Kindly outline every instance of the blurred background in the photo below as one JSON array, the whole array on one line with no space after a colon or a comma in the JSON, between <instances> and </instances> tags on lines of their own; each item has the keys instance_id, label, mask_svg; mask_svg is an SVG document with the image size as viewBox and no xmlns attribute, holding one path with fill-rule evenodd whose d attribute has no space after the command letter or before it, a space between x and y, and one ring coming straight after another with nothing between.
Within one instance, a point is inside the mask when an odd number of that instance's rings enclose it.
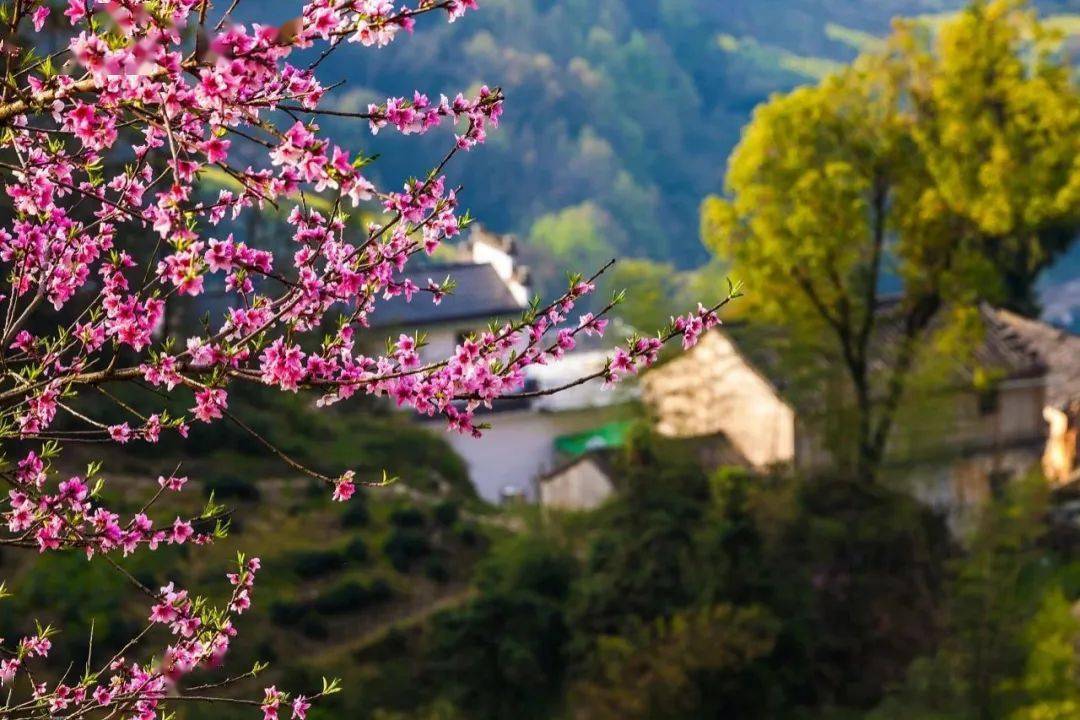
<instances>
[{"instance_id":1,"label":"blurred background","mask_svg":"<svg viewBox=\"0 0 1080 720\"><path fill-rule=\"evenodd\" d=\"M367 397L316 410L312 397L236 389L230 407L289 456L323 472L400 478L338 506L239 428L194 426L189 441L127 447L106 459L116 506L137 508L163 457L179 457L197 489L176 502L198 506L210 496L234 510L229 537L208 548L169 548L125 563L147 585L176 580L216 596L220 574L238 550L260 553L265 567L231 667L269 660L268 680L317 688L320 676L342 676L344 692L313 708L311 717L386 720L791 718L1041 720L1080 718L1080 484L1076 483L1080 408L1080 107L1075 66L1080 57L1080 1L901 0L482 0L480 10L453 24L419 23L415 36L376 53L349 45L319 66L332 108L351 111L417 89L434 97L499 85L508 97L500 129L448 170L478 224L411 273L418 284L453 276L459 289L439 306L390 300L374 315L373 347L402 331L423 331L428 357L439 358L490 319L516 316L534 296L554 298L571 270L588 273L617 258L600 280L598 307L625 288L605 341L592 337L554 364L530 370L528 389L549 390L602 368L611 346L636 333L651 334L672 316L725 297L729 277L744 293L694 348L670 350L641 378L609 390L594 382L560 394L501 403L483 418L493 426L479 439L452 434ZM30 559L0 550L0 572L22 581L0 624L5 636L30 612L57 623L65 656L80 657L92 628L98 652L118 648L139 626L144 606L109 569L71 555ZM448 136L376 137L355 120L319 118L339 143L374 156L371 179L392 187L438 163ZM244 216L229 229L247 243L284 247L288 237L282 215ZM195 303L172 302L166 332L178 332L218 309L210 292ZM296 3L277 0L239 4L244 21L283 22ZM241 710L189 707L184 717L245 718ZM228 177L206 177L207 193L228 185Z\"/></svg>"}]
</instances>

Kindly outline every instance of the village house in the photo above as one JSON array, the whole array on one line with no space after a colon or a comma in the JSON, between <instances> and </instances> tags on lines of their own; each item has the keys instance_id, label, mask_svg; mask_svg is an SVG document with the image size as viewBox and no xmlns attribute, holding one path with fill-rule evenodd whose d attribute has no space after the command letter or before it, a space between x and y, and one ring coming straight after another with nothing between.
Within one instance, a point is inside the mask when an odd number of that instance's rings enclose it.
<instances>
[{"instance_id":1,"label":"village house","mask_svg":"<svg viewBox=\"0 0 1080 720\"><path fill-rule=\"evenodd\" d=\"M599 450L581 454L565 464L538 478L538 500L542 507L559 510L585 511L597 508L616 492L616 484L609 451Z\"/></svg>"},{"instance_id":2,"label":"village house","mask_svg":"<svg viewBox=\"0 0 1080 720\"><path fill-rule=\"evenodd\" d=\"M480 496L495 503L516 497L534 502L538 497L537 479L576 455L574 438L595 435L594 448L613 441L609 426L626 416L637 391L632 382L607 391L596 381L546 396L500 401L480 419L493 425L480 439L449 431L445 438L466 463L471 479ZM427 296L415 296L410 303L400 296L381 303L373 315L373 327L389 336L402 331L424 333L427 345L420 352L425 362L449 357L463 338L495 321L517 318L529 304L528 270L517 262L515 237L494 234L474 224L454 261L408 268L402 275L424 288L430 279L440 283L447 275L458 282L454 292L445 296L437 307ZM604 368L608 352L583 338L578 349L556 362L527 368L526 391L539 391L559 387ZM431 430L440 431L445 423L433 421Z\"/></svg>"},{"instance_id":3,"label":"village house","mask_svg":"<svg viewBox=\"0 0 1080 720\"><path fill-rule=\"evenodd\" d=\"M1001 482L1036 465L1044 454L1063 453L1071 471L1076 465L1076 421L1059 419L1080 396L1080 339L1039 321L1027 319L1010 312L985 306L980 311L984 332L972 362L956 368L950 382L906 408L890 438L886 476L908 484L922 499L949 510L981 502ZM824 406L836 390L818 376L816 385L800 387L791 370L755 328L738 326L710 331L695 348L646 374L642 381L643 397L659 433L671 437L722 436L744 456L749 466L761 470L784 468L811 474L829 468L835 441ZM1071 445L1066 451L1046 442L1049 435L1070 433ZM972 381L974 367L990 381L980 387ZM1046 419L1066 429L1051 432Z\"/></svg>"},{"instance_id":4,"label":"village house","mask_svg":"<svg viewBox=\"0 0 1080 720\"><path fill-rule=\"evenodd\" d=\"M427 287L429 278L439 284L448 276L457 282L454 291L445 295L437 306L425 293L408 300L400 296L379 303L372 317L374 328L387 331L398 330L425 334L427 345L420 351L424 360L441 359L449 356L465 336L472 332L485 328L488 322L518 317L529 304L528 269L515 263L516 248L514 236L493 234L475 224L466 242L458 248L457 256L453 261L410 266L401 274L400 281L410 280L420 287Z\"/></svg>"},{"instance_id":5,"label":"village house","mask_svg":"<svg viewBox=\"0 0 1080 720\"><path fill-rule=\"evenodd\" d=\"M628 434L635 421L615 421L590 432L559 438L555 444L562 455L571 459L537 479L537 498L542 506L549 509L581 511L595 509L620 490L621 475L614 459L618 448L625 447ZM672 451L693 459L707 469L726 467L748 467L749 463L722 433L700 437L682 438L673 443Z\"/></svg>"},{"instance_id":6,"label":"village house","mask_svg":"<svg viewBox=\"0 0 1080 720\"><path fill-rule=\"evenodd\" d=\"M1045 377L1045 399L1043 414L1048 430L1048 437L1042 460L1043 474L1055 485L1063 485L1078 479L1078 440L1080 420L1080 336L1054 326L1004 311L998 311L1001 318L1045 363L1047 370Z\"/></svg>"},{"instance_id":7,"label":"village house","mask_svg":"<svg viewBox=\"0 0 1080 720\"><path fill-rule=\"evenodd\" d=\"M480 495L491 502L514 498L535 501L539 498L538 478L556 468L567 459L591 450L618 446L622 443L621 421L634 413L631 404L638 393L633 384L621 384L610 390L604 390L598 380L560 393L517 401L496 403L487 417L480 416L493 425L478 439L455 433L446 436L452 447L465 459L472 481ZM542 366L531 366L527 372L527 389L540 391L559 387L603 368L608 354L600 349L569 354L561 360Z\"/></svg>"}]
</instances>

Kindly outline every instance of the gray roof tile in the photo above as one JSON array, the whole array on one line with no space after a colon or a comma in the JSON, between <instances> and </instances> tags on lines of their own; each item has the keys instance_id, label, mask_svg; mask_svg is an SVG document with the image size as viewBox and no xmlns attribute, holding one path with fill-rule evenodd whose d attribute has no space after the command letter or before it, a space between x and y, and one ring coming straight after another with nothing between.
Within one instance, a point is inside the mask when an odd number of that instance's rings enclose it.
<instances>
[{"instance_id":1,"label":"gray roof tile","mask_svg":"<svg viewBox=\"0 0 1080 720\"><path fill-rule=\"evenodd\" d=\"M445 295L439 305L435 305L430 294L425 292L417 293L409 303L403 296L378 301L371 317L371 325L376 328L415 328L464 320L483 320L519 315L523 308L514 297L509 287L490 264L450 263L410 269L398 276L398 282L410 279L421 288L427 287L429 279L441 284L448 275L458 283L452 294Z\"/></svg>"}]
</instances>

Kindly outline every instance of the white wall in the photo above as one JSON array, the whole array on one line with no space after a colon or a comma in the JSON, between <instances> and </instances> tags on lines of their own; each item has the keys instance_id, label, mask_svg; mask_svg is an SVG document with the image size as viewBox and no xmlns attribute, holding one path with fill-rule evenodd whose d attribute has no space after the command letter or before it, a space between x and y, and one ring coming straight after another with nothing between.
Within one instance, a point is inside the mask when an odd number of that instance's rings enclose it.
<instances>
[{"instance_id":1,"label":"white wall","mask_svg":"<svg viewBox=\"0 0 1080 720\"><path fill-rule=\"evenodd\" d=\"M539 413L528 410L499 412L489 417L480 416L477 421L490 421L493 426L479 439L453 432L447 432L446 438L456 452L465 459L472 482L481 496L490 501L498 501L502 488L507 485L517 486L531 501L536 499L535 481L538 476L556 468L557 460L553 444L555 437L590 430L612 420L612 414L610 409L557 413Z\"/></svg>"},{"instance_id":2,"label":"white wall","mask_svg":"<svg viewBox=\"0 0 1080 720\"><path fill-rule=\"evenodd\" d=\"M458 343L458 335L470 329L466 320L459 329L450 328L443 326L427 327L423 331L426 335L427 344L420 351L421 360L426 363L441 361L451 357Z\"/></svg>"},{"instance_id":3,"label":"white wall","mask_svg":"<svg viewBox=\"0 0 1080 720\"><path fill-rule=\"evenodd\" d=\"M473 241L471 248L472 252L472 261L477 264L491 264L501 279L507 281L513 278L515 264L514 259L510 254L482 239Z\"/></svg>"},{"instance_id":4,"label":"white wall","mask_svg":"<svg viewBox=\"0 0 1080 720\"><path fill-rule=\"evenodd\" d=\"M478 264L491 264L499 276L507 285L515 299L523 308L528 305L530 298L529 288L522 284L516 276L516 260L512 255L474 233L474 237L471 246L471 260Z\"/></svg>"}]
</instances>

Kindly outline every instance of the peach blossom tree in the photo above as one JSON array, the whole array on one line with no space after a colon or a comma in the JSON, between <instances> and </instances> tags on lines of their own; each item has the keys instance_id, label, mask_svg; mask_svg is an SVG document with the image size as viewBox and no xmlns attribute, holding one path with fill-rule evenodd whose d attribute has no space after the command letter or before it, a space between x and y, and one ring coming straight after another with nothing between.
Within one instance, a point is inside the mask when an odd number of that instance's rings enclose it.
<instances>
[{"instance_id":1,"label":"peach blossom tree","mask_svg":"<svg viewBox=\"0 0 1080 720\"><path fill-rule=\"evenodd\" d=\"M168 545L208 544L224 531L212 507L199 517L162 517L160 498L183 490L187 479L175 471L151 481L142 509L127 517L110 509L102 497L108 471L98 462L78 476L60 471L69 444L157 443L165 433L186 437L190 423L231 422L254 433L230 408L230 387L242 382L289 392L312 390L324 406L359 394L384 397L419 414L443 418L450 430L478 435L484 429L474 412L506 398L522 398L526 369L572 350L581 334L602 334L615 298L594 313L574 313L603 268L572 278L564 294L545 304L535 301L520 317L463 340L450 357L424 363L418 352L422 337L402 334L380 354L367 354L361 341L379 300L402 296L411 302L438 302L454 283L415 284L402 274L413 255L432 253L469 224L445 172L456 154L473 150L497 124L505 102L501 90L482 87L474 96L430 97L418 91L350 112L334 109L315 69L345 42L376 49L412 33L415 23L438 19L456 22L476 7L476 0L311 0L285 25L239 24L231 18L238 4L195 0L9 0L0 4L4 77L0 84L0 172L5 210L1 219L0 433L6 494L0 507L0 545L35 552L78 552L123 574L149 601L146 628L117 653L80 673L57 674L48 666L69 667L71 659L50 657L52 628L38 626L21 637L0 639L1 718L158 718L179 702L245 702L268 718L304 718L312 701L339 689L332 680L298 695L269 687L261 698L226 697L229 681L201 684L190 675L223 664L240 615L251 605L259 559L242 556L228 578L230 597L221 607L173 585L151 589L126 572L115 558ZM378 188L363 172L371 161L320 132L319 119L327 115L361 122L372 132L447 133L447 150L430 169L396 188ZM573 382L615 382L654 362L665 341L679 336L686 347L717 320L716 312L735 292L718 303L677 318L653 336L627 338L601 371ZM271 207L282 210L289 232L289 251L276 253L223 232L230 221ZM163 321L169 299L201 296L211 287L222 289L221 313L197 332L170 332ZM345 468L332 477L303 466L259 437L284 463L324 483L332 500L347 502L359 484L382 484ZM104 422L76 401L85 394L99 395L126 419ZM167 627L171 640L165 648L141 647L153 626ZM107 390L128 384L145 396L132 403ZM30 40L46 30L61 40L45 52ZM203 179L210 173L231 178L229 186L208 191ZM162 399L187 398L186 414L169 413Z\"/></svg>"}]
</instances>

